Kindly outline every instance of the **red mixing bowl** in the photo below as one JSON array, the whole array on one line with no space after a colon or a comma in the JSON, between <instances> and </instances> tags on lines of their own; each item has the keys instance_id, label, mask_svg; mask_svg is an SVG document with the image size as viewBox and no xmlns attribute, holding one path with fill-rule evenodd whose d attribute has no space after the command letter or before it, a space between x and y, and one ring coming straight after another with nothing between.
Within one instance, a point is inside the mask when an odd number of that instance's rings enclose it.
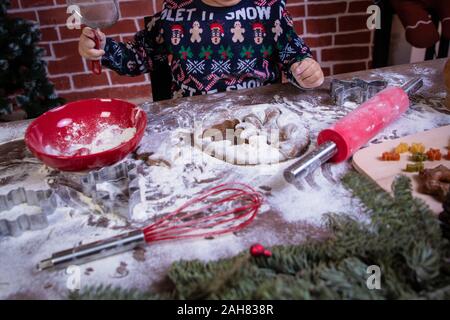
<instances>
[{"instance_id":1,"label":"red mixing bowl","mask_svg":"<svg viewBox=\"0 0 450 320\"><path fill-rule=\"evenodd\" d=\"M28 127L25 134L25 143L32 153L50 167L65 171L81 171L98 168L114 164L136 149L144 134L147 121L146 113L135 105L128 102L116 99L90 99L73 102L51 110L45 113L33 121ZM82 137L83 142L93 140L98 133L107 125L117 125L121 128L135 128L136 132L130 140L124 142L113 148L104 151L82 155L65 155L63 151L69 149L74 142L74 134L78 138Z\"/></svg>"}]
</instances>

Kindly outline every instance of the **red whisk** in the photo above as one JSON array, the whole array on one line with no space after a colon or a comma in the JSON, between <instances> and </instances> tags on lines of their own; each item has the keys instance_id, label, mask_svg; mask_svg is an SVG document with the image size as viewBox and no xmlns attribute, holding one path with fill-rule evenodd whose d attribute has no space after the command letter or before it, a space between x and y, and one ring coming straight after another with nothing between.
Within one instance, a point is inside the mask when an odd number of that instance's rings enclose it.
<instances>
[{"instance_id":1,"label":"red whisk","mask_svg":"<svg viewBox=\"0 0 450 320\"><path fill-rule=\"evenodd\" d=\"M133 231L111 238L80 246L52 254L51 258L43 260L38 264L38 268L42 270L51 268L83 263L131 249L144 242L150 243L167 240L187 239L203 237L209 237L237 231L248 225L255 217L262 203L262 196L251 187L241 183L226 183L210 189L190 200L174 211L162 217L152 224L140 230Z\"/></svg>"}]
</instances>

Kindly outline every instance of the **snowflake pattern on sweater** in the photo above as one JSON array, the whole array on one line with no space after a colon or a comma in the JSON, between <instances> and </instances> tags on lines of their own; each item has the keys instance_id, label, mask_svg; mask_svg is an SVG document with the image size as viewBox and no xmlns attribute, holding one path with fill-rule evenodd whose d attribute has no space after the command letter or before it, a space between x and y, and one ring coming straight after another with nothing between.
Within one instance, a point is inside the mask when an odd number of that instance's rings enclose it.
<instances>
[{"instance_id":1,"label":"snowflake pattern on sweater","mask_svg":"<svg viewBox=\"0 0 450 320\"><path fill-rule=\"evenodd\" d=\"M136 76L151 71L155 64L170 64L173 81L171 90L174 97L197 95L232 90L257 87L281 81L281 71L286 73L289 80L297 84L289 69L293 63L312 56L310 50L294 30L293 22L286 8L285 0L242 0L232 7L212 7L199 0L166 0L162 11L146 20L146 28L135 35L133 42L121 43L107 37L102 64L122 75Z\"/></svg>"}]
</instances>

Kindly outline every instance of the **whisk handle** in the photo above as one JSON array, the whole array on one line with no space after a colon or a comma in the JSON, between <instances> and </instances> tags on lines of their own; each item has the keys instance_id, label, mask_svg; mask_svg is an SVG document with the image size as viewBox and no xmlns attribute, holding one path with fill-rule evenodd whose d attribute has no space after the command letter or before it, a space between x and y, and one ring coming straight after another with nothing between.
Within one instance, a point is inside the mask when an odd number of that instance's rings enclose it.
<instances>
[{"instance_id":1,"label":"whisk handle","mask_svg":"<svg viewBox=\"0 0 450 320\"><path fill-rule=\"evenodd\" d=\"M71 249L64 250L59 252L53 253L51 257L40 262L37 267L40 270L42 270L66 267L73 264L81 264L101 258L113 255L130 250L141 244L145 244L144 234L141 229L125 233L124 233L117 236L83 245L77 246Z\"/></svg>"}]
</instances>

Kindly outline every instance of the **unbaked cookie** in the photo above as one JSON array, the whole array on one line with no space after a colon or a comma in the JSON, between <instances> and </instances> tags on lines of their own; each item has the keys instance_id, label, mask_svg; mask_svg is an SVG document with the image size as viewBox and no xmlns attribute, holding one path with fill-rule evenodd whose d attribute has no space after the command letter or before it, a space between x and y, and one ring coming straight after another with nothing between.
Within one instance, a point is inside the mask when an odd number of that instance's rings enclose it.
<instances>
[{"instance_id":1,"label":"unbaked cookie","mask_svg":"<svg viewBox=\"0 0 450 320\"><path fill-rule=\"evenodd\" d=\"M310 134L308 129L304 126L300 117L293 112L281 106L263 104L240 110L234 114L232 119L227 119L213 124L201 132L196 132L196 146L209 155L233 164L242 165L275 164L299 156L305 152L310 142Z\"/></svg>"}]
</instances>

